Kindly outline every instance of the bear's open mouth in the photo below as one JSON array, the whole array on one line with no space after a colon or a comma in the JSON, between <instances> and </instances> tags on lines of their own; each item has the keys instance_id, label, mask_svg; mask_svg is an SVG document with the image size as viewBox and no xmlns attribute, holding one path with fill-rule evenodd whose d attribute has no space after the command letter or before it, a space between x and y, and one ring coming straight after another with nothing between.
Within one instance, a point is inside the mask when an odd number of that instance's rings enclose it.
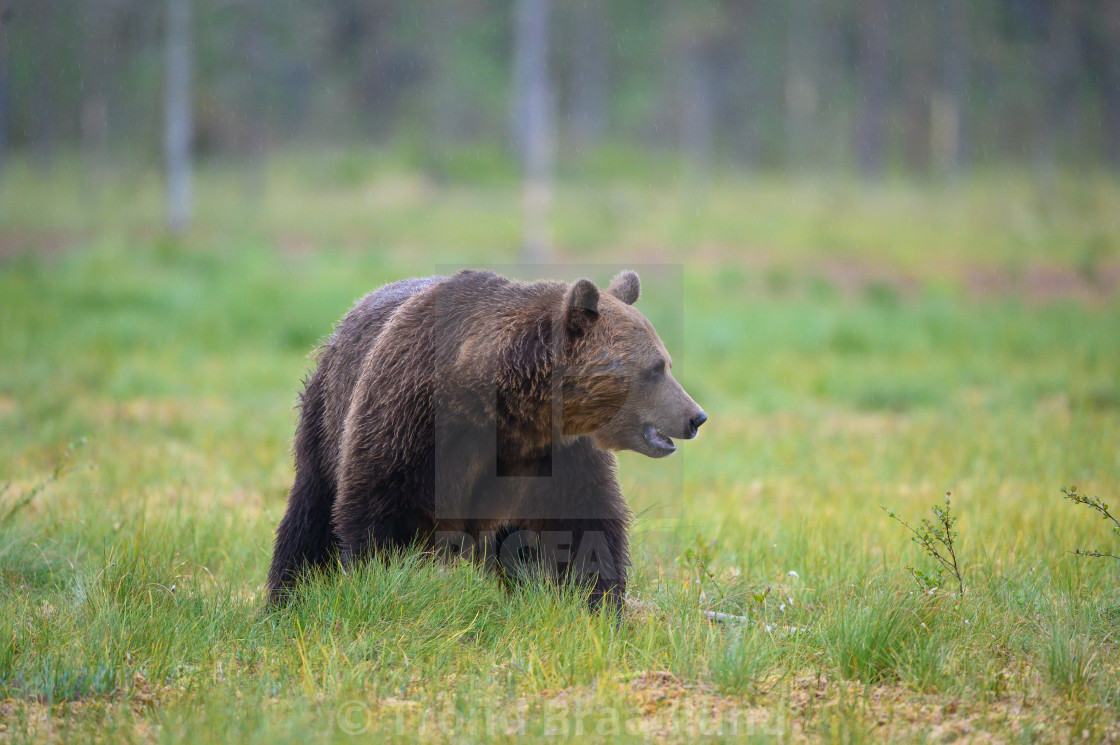
<instances>
[{"instance_id":1,"label":"bear's open mouth","mask_svg":"<svg viewBox=\"0 0 1120 745\"><path fill-rule=\"evenodd\" d=\"M646 441L657 451L659 455L667 455L675 451L675 446L672 440L660 432L657 428L650 424L645 427L644 433Z\"/></svg>"}]
</instances>

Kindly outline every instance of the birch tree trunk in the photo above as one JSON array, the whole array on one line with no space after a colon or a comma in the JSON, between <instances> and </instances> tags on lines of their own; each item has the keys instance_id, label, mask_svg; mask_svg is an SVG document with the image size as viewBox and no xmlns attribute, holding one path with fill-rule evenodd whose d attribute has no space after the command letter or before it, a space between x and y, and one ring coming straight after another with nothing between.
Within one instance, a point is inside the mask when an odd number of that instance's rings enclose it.
<instances>
[{"instance_id":1,"label":"birch tree trunk","mask_svg":"<svg viewBox=\"0 0 1120 745\"><path fill-rule=\"evenodd\" d=\"M1113 4L1104 7L1101 19L1106 48L1105 57L1106 72L1102 91L1103 124L1105 136L1105 155L1113 167L1120 169L1120 4Z\"/></svg>"},{"instance_id":2,"label":"birch tree trunk","mask_svg":"<svg viewBox=\"0 0 1120 745\"><path fill-rule=\"evenodd\" d=\"M969 70L968 60L970 52L967 0L944 0L943 44L944 58L942 73L943 98L933 100L931 143L936 165L948 176L957 176L964 170L967 156L966 122Z\"/></svg>"},{"instance_id":3,"label":"birch tree trunk","mask_svg":"<svg viewBox=\"0 0 1120 745\"><path fill-rule=\"evenodd\" d=\"M860 50L858 64L861 97L857 141L860 168L866 177L877 177L882 172L884 131L886 123L886 111L888 8L888 0L859 0L860 28Z\"/></svg>"},{"instance_id":4,"label":"birch tree trunk","mask_svg":"<svg viewBox=\"0 0 1120 745\"><path fill-rule=\"evenodd\" d=\"M191 150L192 124L190 98L191 56L190 50L191 16L190 0L168 0L166 26L164 149L165 153L167 226L172 235L182 236L188 228L191 220L192 175Z\"/></svg>"},{"instance_id":5,"label":"birch tree trunk","mask_svg":"<svg viewBox=\"0 0 1120 745\"><path fill-rule=\"evenodd\" d=\"M6 161L8 141L9 95L7 32L6 26L10 17L9 13L0 10L0 172L2 174Z\"/></svg>"},{"instance_id":6,"label":"birch tree trunk","mask_svg":"<svg viewBox=\"0 0 1120 745\"><path fill-rule=\"evenodd\" d=\"M714 118L713 74L705 45L702 41L695 40L686 46L682 62L680 100L682 114L681 129L681 142L688 159L689 167L698 181L706 181L710 172L712 161Z\"/></svg>"},{"instance_id":7,"label":"birch tree trunk","mask_svg":"<svg viewBox=\"0 0 1120 745\"><path fill-rule=\"evenodd\" d=\"M575 53L573 59L572 101L571 112L572 140L581 148L598 145L606 129L608 93L608 36L607 21L603 0L578 0L573 11L575 15Z\"/></svg>"},{"instance_id":8,"label":"birch tree trunk","mask_svg":"<svg viewBox=\"0 0 1120 745\"><path fill-rule=\"evenodd\" d=\"M1068 138L1079 113L1076 86L1081 52L1078 39L1077 19L1081 9L1078 0L1058 0L1049 7L1045 27L1047 36L1038 58L1039 80L1038 99L1040 103L1035 131L1035 169L1048 188L1052 185L1059 158L1059 143Z\"/></svg>"},{"instance_id":9,"label":"birch tree trunk","mask_svg":"<svg viewBox=\"0 0 1120 745\"><path fill-rule=\"evenodd\" d=\"M548 254L550 241L548 219L552 198L553 154L553 99L548 70L548 51L550 16L550 0L518 0L516 6L516 24L514 46L514 129L520 146L523 168L523 259L537 263L543 262Z\"/></svg>"},{"instance_id":10,"label":"birch tree trunk","mask_svg":"<svg viewBox=\"0 0 1120 745\"><path fill-rule=\"evenodd\" d=\"M816 122L819 92L819 57L822 41L819 0L787 0L788 33L787 40L787 64L785 85L787 166L801 171L816 161L814 147L817 141Z\"/></svg>"}]
</instances>

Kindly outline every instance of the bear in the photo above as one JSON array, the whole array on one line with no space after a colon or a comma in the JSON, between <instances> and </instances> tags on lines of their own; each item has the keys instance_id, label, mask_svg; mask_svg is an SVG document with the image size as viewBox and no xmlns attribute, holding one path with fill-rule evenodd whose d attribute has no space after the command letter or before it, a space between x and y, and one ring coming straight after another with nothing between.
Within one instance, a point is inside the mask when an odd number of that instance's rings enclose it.
<instances>
[{"instance_id":1,"label":"bear","mask_svg":"<svg viewBox=\"0 0 1120 745\"><path fill-rule=\"evenodd\" d=\"M268 583L270 605L283 605L304 575L335 563L350 563L412 547L482 558L508 579L537 568L557 579L584 583L593 609L604 602L619 608L626 590L630 513L619 486L615 451L631 450L657 459L675 452L673 438L692 439L708 416L671 375L672 360L651 323L634 306L641 293L636 272L623 270L602 292L591 280L518 282L487 271L465 270L453 275L403 280L380 288L358 302L318 351L316 368L304 385L294 443L295 477L276 536Z\"/></svg>"}]
</instances>

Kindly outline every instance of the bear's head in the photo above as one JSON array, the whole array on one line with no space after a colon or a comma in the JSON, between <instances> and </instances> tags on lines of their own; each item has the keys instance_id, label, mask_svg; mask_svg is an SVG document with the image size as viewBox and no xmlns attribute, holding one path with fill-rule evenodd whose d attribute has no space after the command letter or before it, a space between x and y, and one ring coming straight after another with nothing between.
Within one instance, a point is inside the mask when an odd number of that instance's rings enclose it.
<instances>
[{"instance_id":1,"label":"bear's head","mask_svg":"<svg viewBox=\"0 0 1120 745\"><path fill-rule=\"evenodd\" d=\"M563 344L562 391L562 425L564 435L586 435L604 450L632 450L651 457L663 457L676 451L672 438L692 439L708 417L671 374L672 360L650 321L633 306L640 293L640 280L634 271L623 271L602 292L589 280L583 278L570 285L564 297L560 315Z\"/></svg>"}]
</instances>

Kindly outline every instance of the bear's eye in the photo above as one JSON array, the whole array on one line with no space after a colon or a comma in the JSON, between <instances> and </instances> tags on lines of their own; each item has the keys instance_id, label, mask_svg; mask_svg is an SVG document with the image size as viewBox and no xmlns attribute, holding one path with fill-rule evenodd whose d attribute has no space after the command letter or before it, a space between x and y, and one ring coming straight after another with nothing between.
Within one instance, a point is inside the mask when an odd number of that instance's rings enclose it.
<instances>
[{"instance_id":1,"label":"bear's eye","mask_svg":"<svg viewBox=\"0 0 1120 745\"><path fill-rule=\"evenodd\" d=\"M649 380L655 379L664 373L664 362L658 362L646 368L643 372L643 377Z\"/></svg>"}]
</instances>

